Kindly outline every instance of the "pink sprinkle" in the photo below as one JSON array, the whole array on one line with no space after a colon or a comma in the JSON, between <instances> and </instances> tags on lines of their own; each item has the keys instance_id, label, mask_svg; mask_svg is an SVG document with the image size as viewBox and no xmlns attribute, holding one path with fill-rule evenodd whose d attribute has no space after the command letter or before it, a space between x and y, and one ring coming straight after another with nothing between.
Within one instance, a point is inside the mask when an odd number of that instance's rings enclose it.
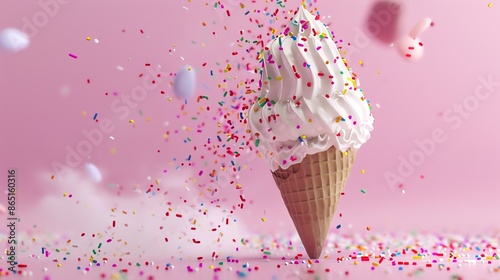
<instances>
[{"instance_id":1,"label":"pink sprinkle","mask_svg":"<svg viewBox=\"0 0 500 280\"><path fill-rule=\"evenodd\" d=\"M69 56L75 59L77 59L77 56L71 53L69 53Z\"/></svg>"},{"instance_id":2,"label":"pink sprinkle","mask_svg":"<svg viewBox=\"0 0 500 280\"><path fill-rule=\"evenodd\" d=\"M199 175L200 177L203 173L203 170L200 170Z\"/></svg>"}]
</instances>

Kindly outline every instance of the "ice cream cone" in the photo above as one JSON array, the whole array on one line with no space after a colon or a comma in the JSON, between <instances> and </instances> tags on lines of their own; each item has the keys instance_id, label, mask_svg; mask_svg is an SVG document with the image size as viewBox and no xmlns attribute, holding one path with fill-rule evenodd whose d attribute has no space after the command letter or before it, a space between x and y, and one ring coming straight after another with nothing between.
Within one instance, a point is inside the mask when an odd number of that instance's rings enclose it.
<instances>
[{"instance_id":1,"label":"ice cream cone","mask_svg":"<svg viewBox=\"0 0 500 280\"><path fill-rule=\"evenodd\" d=\"M343 152L333 147L326 151L306 156L302 162L291 166L287 169L279 169L273 172L273 177L280 191L285 204L297 230L308 255L312 259L316 259L320 257L324 243L337 207L355 158L356 152L350 150Z\"/></svg>"}]
</instances>

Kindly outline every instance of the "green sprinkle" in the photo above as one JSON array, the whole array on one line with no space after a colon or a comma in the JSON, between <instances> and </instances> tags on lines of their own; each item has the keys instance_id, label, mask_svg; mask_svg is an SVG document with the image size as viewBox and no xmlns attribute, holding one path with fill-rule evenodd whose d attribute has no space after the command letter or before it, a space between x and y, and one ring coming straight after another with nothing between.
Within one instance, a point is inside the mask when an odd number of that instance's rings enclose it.
<instances>
[{"instance_id":1,"label":"green sprinkle","mask_svg":"<svg viewBox=\"0 0 500 280\"><path fill-rule=\"evenodd\" d=\"M367 192L363 189L361 189L361 192L364 194Z\"/></svg>"},{"instance_id":2,"label":"green sprinkle","mask_svg":"<svg viewBox=\"0 0 500 280\"><path fill-rule=\"evenodd\" d=\"M139 267L140 265L139 261L138 263L137 261L136 266Z\"/></svg>"},{"instance_id":3,"label":"green sprinkle","mask_svg":"<svg viewBox=\"0 0 500 280\"><path fill-rule=\"evenodd\" d=\"M98 248L99 250L101 248L102 244L103 243L99 243Z\"/></svg>"},{"instance_id":4,"label":"green sprinkle","mask_svg":"<svg viewBox=\"0 0 500 280\"><path fill-rule=\"evenodd\" d=\"M96 250L94 248L92 251L94 255L96 254Z\"/></svg>"},{"instance_id":5,"label":"green sprinkle","mask_svg":"<svg viewBox=\"0 0 500 280\"><path fill-rule=\"evenodd\" d=\"M223 262L222 261L217 264L222 265L223 265Z\"/></svg>"},{"instance_id":6,"label":"green sprinkle","mask_svg":"<svg viewBox=\"0 0 500 280\"><path fill-rule=\"evenodd\" d=\"M271 252L269 251L264 251L264 254L269 255L271 255Z\"/></svg>"},{"instance_id":7,"label":"green sprinkle","mask_svg":"<svg viewBox=\"0 0 500 280\"><path fill-rule=\"evenodd\" d=\"M255 146L258 147L260 143L260 139L256 139L255 142Z\"/></svg>"},{"instance_id":8,"label":"green sprinkle","mask_svg":"<svg viewBox=\"0 0 500 280\"><path fill-rule=\"evenodd\" d=\"M340 74L344 74L344 72L342 71L340 71Z\"/></svg>"}]
</instances>

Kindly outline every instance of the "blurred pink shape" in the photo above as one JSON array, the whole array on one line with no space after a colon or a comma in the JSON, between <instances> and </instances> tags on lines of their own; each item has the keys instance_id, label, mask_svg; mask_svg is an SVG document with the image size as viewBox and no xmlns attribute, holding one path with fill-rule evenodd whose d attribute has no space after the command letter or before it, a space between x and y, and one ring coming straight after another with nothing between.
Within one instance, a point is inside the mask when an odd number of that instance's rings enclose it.
<instances>
[{"instance_id":1,"label":"blurred pink shape","mask_svg":"<svg viewBox=\"0 0 500 280\"><path fill-rule=\"evenodd\" d=\"M409 34L410 37L415 38L419 37L421 34L422 33L430 27L432 23L432 20L429 18L427 17L423 19L413 27Z\"/></svg>"},{"instance_id":2,"label":"blurred pink shape","mask_svg":"<svg viewBox=\"0 0 500 280\"><path fill-rule=\"evenodd\" d=\"M391 1L379 1L374 4L370 10L369 15L366 21L366 28L369 34L374 38L384 43L388 44L393 42L398 37L399 23L399 16L402 10L402 5L399 1L398 3Z\"/></svg>"},{"instance_id":3,"label":"blurred pink shape","mask_svg":"<svg viewBox=\"0 0 500 280\"><path fill-rule=\"evenodd\" d=\"M0 204L0 215L8 213L7 212L7 211L6 207L2 204Z\"/></svg>"},{"instance_id":4,"label":"blurred pink shape","mask_svg":"<svg viewBox=\"0 0 500 280\"><path fill-rule=\"evenodd\" d=\"M430 18L426 17L416 24L411 30L409 34L402 37L398 40L397 45L399 52L407 59L412 61L420 59L423 57L424 50L423 45L419 37L426 29L431 26L432 22Z\"/></svg>"}]
</instances>

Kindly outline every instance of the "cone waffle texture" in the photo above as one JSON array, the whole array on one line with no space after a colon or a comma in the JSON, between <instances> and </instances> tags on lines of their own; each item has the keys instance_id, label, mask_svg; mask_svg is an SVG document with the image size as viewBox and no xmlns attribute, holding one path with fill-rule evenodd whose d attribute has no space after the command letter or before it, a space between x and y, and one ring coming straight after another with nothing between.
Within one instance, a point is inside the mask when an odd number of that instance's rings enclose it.
<instances>
[{"instance_id":1,"label":"cone waffle texture","mask_svg":"<svg viewBox=\"0 0 500 280\"><path fill-rule=\"evenodd\" d=\"M273 172L273 177L280 191L285 204L298 232L302 242L308 254L311 259L316 259L320 257L324 243L337 207L355 158L355 152L349 150L346 152L342 152L332 147L326 151L306 156L302 162L291 166L285 170L281 168Z\"/></svg>"}]
</instances>

